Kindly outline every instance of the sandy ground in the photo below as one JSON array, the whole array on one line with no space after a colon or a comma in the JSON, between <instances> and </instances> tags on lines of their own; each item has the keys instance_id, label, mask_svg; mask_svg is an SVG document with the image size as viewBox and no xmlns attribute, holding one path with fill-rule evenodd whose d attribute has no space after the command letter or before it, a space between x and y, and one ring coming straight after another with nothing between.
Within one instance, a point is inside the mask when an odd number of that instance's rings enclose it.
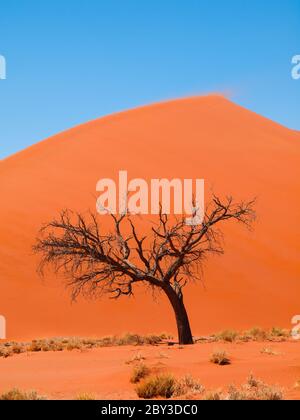
<instances>
[{"instance_id":1,"label":"sandy ground","mask_svg":"<svg viewBox=\"0 0 300 420\"><path fill-rule=\"evenodd\" d=\"M300 390L293 387L300 378L300 342L272 343L262 343L252 342L240 344L225 344L221 343L201 344L185 348L161 346L153 347L119 347L95 349L84 352L77 351L57 353L34 353L17 355L6 359L0 359L0 392L16 387L26 390L33 389L52 399L72 399L82 393L91 393L100 399L136 399L134 387L129 380L134 365L128 363L138 354L146 358L145 363L156 372L171 372L180 377L186 374L191 374L203 384L207 390L225 389L230 384L241 385L251 373L269 384L278 386L283 389L287 399L300 399ZM230 356L232 364L228 366L218 366L211 364L209 360L212 352L219 349L226 350ZM265 347L273 349L278 355L267 355L260 352Z\"/></svg>"}]
</instances>

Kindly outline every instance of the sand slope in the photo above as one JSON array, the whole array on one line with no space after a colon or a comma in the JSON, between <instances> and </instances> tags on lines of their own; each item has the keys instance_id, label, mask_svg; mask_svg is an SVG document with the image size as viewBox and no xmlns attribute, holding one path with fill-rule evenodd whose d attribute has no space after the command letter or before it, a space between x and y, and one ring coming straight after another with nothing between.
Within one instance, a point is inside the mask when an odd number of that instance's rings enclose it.
<instances>
[{"instance_id":1,"label":"sand slope","mask_svg":"<svg viewBox=\"0 0 300 420\"><path fill-rule=\"evenodd\" d=\"M155 303L142 290L135 299L115 302L105 299L99 302L81 302L72 306L69 297L60 280L50 274L41 282L36 273L37 258L31 254L31 247L40 225L55 216L60 209L66 207L82 211L95 207L96 196L95 183L101 178L115 178L120 169L129 170L129 177L158 178L205 178L208 192L211 188L219 194L233 194L238 200L258 196L258 221L254 232L250 233L237 226L226 227L226 255L209 261L204 277L205 285L192 286L187 293L186 301L190 312L193 329L196 334L216 331L226 328L245 328L256 325L267 327L274 325L290 326L290 318L300 312L300 194L300 134L285 128L246 110L217 95L164 103L127 112L94 121L53 137L5 160L0 163L0 313L7 317L9 337L24 338L55 335L102 335L127 331L142 332L174 330L173 315L164 300Z\"/></svg>"}]
</instances>

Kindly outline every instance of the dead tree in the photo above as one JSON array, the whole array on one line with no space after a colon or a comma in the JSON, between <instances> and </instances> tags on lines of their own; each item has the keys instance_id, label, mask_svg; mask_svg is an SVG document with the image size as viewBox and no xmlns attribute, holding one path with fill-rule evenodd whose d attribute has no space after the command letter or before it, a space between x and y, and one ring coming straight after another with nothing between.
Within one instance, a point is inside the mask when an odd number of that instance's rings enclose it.
<instances>
[{"instance_id":1,"label":"dead tree","mask_svg":"<svg viewBox=\"0 0 300 420\"><path fill-rule=\"evenodd\" d=\"M222 235L219 227L223 221L235 220L249 227L254 219L254 201L236 204L231 197L223 201L215 196L206 210L203 223L198 226L187 226L184 219L176 220L160 213L156 222L145 236L140 236L132 217L128 215L117 217L112 215L113 227L110 233L103 232L96 216L90 213L88 217L66 210L61 213L59 219L51 222L43 227L33 251L41 254L41 271L48 264L53 264L56 272L63 271L72 290L72 298L75 299L80 295L91 298L105 293L116 299L122 296L133 296L136 285L145 285L153 290L164 292L173 308L177 324L179 343L184 345L193 344L193 338L183 296L183 289L192 281L200 280L204 261L210 254L223 254Z\"/></svg>"}]
</instances>

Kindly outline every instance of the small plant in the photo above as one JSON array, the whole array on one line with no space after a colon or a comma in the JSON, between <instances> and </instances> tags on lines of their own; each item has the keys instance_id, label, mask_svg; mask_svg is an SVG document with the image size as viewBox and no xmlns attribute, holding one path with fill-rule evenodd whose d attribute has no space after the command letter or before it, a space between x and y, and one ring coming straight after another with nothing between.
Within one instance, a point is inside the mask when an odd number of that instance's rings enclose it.
<instances>
[{"instance_id":1,"label":"small plant","mask_svg":"<svg viewBox=\"0 0 300 420\"><path fill-rule=\"evenodd\" d=\"M217 391L211 391L205 395L203 399L207 401L218 401L222 400L223 397L221 392Z\"/></svg>"},{"instance_id":2,"label":"small plant","mask_svg":"<svg viewBox=\"0 0 300 420\"><path fill-rule=\"evenodd\" d=\"M168 374L163 374L156 376L150 377L146 379L140 384L137 386L136 391L139 398L148 399L157 398L159 397L168 399L172 397L174 393L176 383L176 379L172 375Z\"/></svg>"},{"instance_id":3,"label":"small plant","mask_svg":"<svg viewBox=\"0 0 300 420\"><path fill-rule=\"evenodd\" d=\"M136 384L140 382L143 379L150 375L150 370L144 363L140 363L134 368L130 381L132 382L130 383Z\"/></svg>"},{"instance_id":4,"label":"small plant","mask_svg":"<svg viewBox=\"0 0 300 420\"><path fill-rule=\"evenodd\" d=\"M46 398L39 395L35 391L25 392L18 390L20 389L15 388L1 395L0 396L0 401L27 401L32 400L30 401L39 400L45 400Z\"/></svg>"},{"instance_id":5,"label":"small plant","mask_svg":"<svg viewBox=\"0 0 300 420\"><path fill-rule=\"evenodd\" d=\"M126 361L126 364L132 364L146 360L146 356L145 358L141 353L138 353L135 355L130 359Z\"/></svg>"},{"instance_id":6,"label":"small plant","mask_svg":"<svg viewBox=\"0 0 300 420\"><path fill-rule=\"evenodd\" d=\"M212 354L210 360L211 363L216 364L222 366L229 365L231 364L231 360L230 359L225 351L217 351Z\"/></svg>"},{"instance_id":7,"label":"small plant","mask_svg":"<svg viewBox=\"0 0 300 420\"><path fill-rule=\"evenodd\" d=\"M265 354L271 356L278 356L280 353L277 352L273 349L269 347L266 347L262 349L261 352L263 354Z\"/></svg>"},{"instance_id":8,"label":"small plant","mask_svg":"<svg viewBox=\"0 0 300 420\"><path fill-rule=\"evenodd\" d=\"M251 339L255 341L266 341L268 337L268 333L262 329L258 327L255 327L246 332L245 335Z\"/></svg>"},{"instance_id":9,"label":"small plant","mask_svg":"<svg viewBox=\"0 0 300 420\"><path fill-rule=\"evenodd\" d=\"M96 399L95 395L87 393L81 393L83 394L78 394L76 398L77 401L95 401Z\"/></svg>"},{"instance_id":10,"label":"small plant","mask_svg":"<svg viewBox=\"0 0 300 420\"><path fill-rule=\"evenodd\" d=\"M289 331L285 330L281 328L275 327L273 327L270 332L271 339L272 338L286 339L288 338L290 334Z\"/></svg>"},{"instance_id":11,"label":"small plant","mask_svg":"<svg viewBox=\"0 0 300 420\"><path fill-rule=\"evenodd\" d=\"M190 375L186 375L181 379L176 381L176 383L174 387L174 397L179 397L183 395L190 394L202 394L205 390L203 386L196 380Z\"/></svg>"},{"instance_id":12,"label":"small plant","mask_svg":"<svg viewBox=\"0 0 300 420\"><path fill-rule=\"evenodd\" d=\"M221 341L233 343L234 342L238 339L239 335L236 331L232 330L226 330L216 335L215 338L218 340L216 341Z\"/></svg>"}]
</instances>

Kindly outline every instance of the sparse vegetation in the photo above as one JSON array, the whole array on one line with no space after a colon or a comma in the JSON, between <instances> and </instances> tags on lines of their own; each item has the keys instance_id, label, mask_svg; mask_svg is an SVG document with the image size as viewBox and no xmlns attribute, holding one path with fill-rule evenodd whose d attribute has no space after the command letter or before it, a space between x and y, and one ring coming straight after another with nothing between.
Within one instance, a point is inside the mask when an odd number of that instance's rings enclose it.
<instances>
[{"instance_id":1,"label":"sparse vegetation","mask_svg":"<svg viewBox=\"0 0 300 420\"><path fill-rule=\"evenodd\" d=\"M186 375L181 379L177 380L175 385L174 387L174 391L173 396L175 397L179 397L185 395L202 394L204 391L204 387L196 380L190 375Z\"/></svg>"},{"instance_id":2,"label":"sparse vegetation","mask_svg":"<svg viewBox=\"0 0 300 420\"><path fill-rule=\"evenodd\" d=\"M157 398L159 397L169 399L173 396L176 384L176 380L173 375L167 374L160 374L162 375L153 376L146 379L140 384L137 386L136 391L139 398L148 399Z\"/></svg>"},{"instance_id":3,"label":"sparse vegetation","mask_svg":"<svg viewBox=\"0 0 300 420\"><path fill-rule=\"evenodd\" d=\"M291 335L290 331L280 328L274 327L270 330L265 330L259 327L255 327L247 331L240 333L234 330L226 330L217 334L205 337L198 337L195 341L199 343L208 343L219 342L232 343L236 342L237 343L254 341L261 342L282 342L291 340Z\"/></svg>"},{"instance_id":4,"label":"sparse vegetation","mask_svg":"<svg viewBox=\"0 0 300 420\"><path fill-rule=\"evenodd\" d=\"M225 351L216 351L211 355L210 362L214 364L216 364L222 366L230 365L231 364L231 360L230 359Z\"/></svg>"},{"instance_id":5,"label":"sparse vegetation","mask_svg":"<svg viewBox=\"0 0 300 420\"><path fill-rule=\"evenodd\" d=\"M145 365L144 363L139 363L141 364L136 365L132 373L131 380L130 378L131 383L137 384L138 383L143 379L150 375L150 368Z\"/></svg>"},{"instance_id":6,"label":"sparse vegetation","mask_svg":"<svg viewBox=\"0 0 300 420\"><path fill-rule=\"evenodd\" d=\"M77 401L95 401L96 399L95 395L94 394L86 393L81 393L83 394L78 394L76 398Z\"/></svg>"},{"instance_id":7,"label":"sparse vegetation","mask_svg":"<svg viewBox=\"0 0 300 420\"><path fill-rule=\"evenodd\" d=\"M174 397L179 397L184 395L188 395L201 394L204 392L204 387L190 375L188 375L180 379L176 379L173 375L169 374L159 374L161 375L152 376L147 378L139 384L136 389L137 395L141 398L146 399L159 398L164 398L168 399Z\"/></svg>"},{"instance_id":8,"label":"sparse vegetation","mask_svg":"<svg viewBox=\"0 0 300 420\"><path fill-rule=\"evenodd\" d=\"M264 347L261 351L262 354L265 354L271 356L276 356L280 355L280 353L269 347Z\"/></svg>"},{"instance_id":9,"label":"sparse vegetation","mask_svg":"<svg viewBox=\"0 0 300 420\"><path fill-rule=\"evenodd\" d=\"M16 354L28 352L50 352L48 351L58 352L66 350L70 351L77 350L83 351L94 348L120 346L144 346L149 345L153 346L158 345L171 338L171 336L166 334L156 335L155 334L143 336L136 334L128 333L120 337L116 336L106 337L98 339L76 338L57 338L49 339L33 340L30 342L19 343L13 342L7 342L3 344L0 344L0 357L6 358Z\"/></svg>"},{"instance_id":10,"label":"sparse vegetation","mask_svg":"<svg viewBox=\"0 0 300 420\"><path fill-rule=\"evenodd\" d=\"M216 340L217 341L221 341L233 343L234 342L237 340L239 335L238 332L237 332L233 330L226 330L220 333L215 336Z\"/></svg>"},{"instance_id":11,"label":"sparse vegetation","mask_svg":"<svg viewBox=\"0 0 300 420\"><path fill-rule=\"evenodd\" d=\"M239 388L235 386L230 386L227 392L217 391L212 391L204 396L204 400L220 400L235 401L250 400L254 401L258 400L269 401L278 401L284 399L283 392L279 388L267 385L263 382L257 379L251 374L246 383Z\"/></svg>"},{"instance_id":12,"label":"sparse vegetation","mask_svg":"<svg viewBox=\"0 0 300 420\"><path fill-rule=\"evenodd\" d=\"M46 398L39 395L36 391L24 392L16 388L13 389L0 395L0 401L27 401L46 400Z\"/></svg>"}]
</instances>

